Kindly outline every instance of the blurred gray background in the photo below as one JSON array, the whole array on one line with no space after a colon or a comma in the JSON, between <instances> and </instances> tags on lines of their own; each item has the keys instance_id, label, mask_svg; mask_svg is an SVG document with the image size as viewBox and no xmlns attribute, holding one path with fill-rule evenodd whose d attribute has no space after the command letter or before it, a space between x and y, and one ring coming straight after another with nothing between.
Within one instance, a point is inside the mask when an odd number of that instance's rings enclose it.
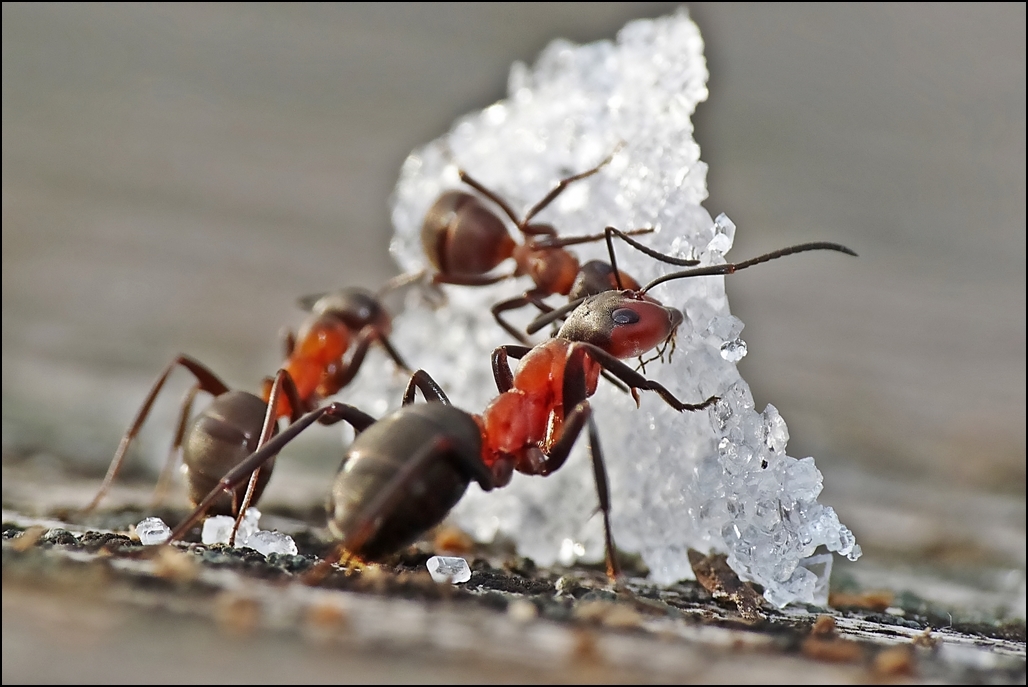
<instances>
[{"instance_id":1,"label":"blurred gray background","mask_svg":"<svg viewBox=\"0 0 1028 687\"><path fill-rule=\"evenodd\" d=\"M502 98L511 61L530 61L556 36L583 42L612 37L627 20L670 13L672 4L364 6L201 5L23 5L3 4L3 444L6 466L33 457L57 477L73 472L96 483L153 378L174 354L185 351L209 365L231 385L251 389L281 361L278 329L301 322L296 297L345 285L377 286L396 271L386 251L390 235L387 200L408 151L446 131L456 117ZM693 120L709 173L711 215L726 211L739 227L735 259L807 239L837 240L861 253L855 262L792 258L729 278L731 309L745 321L749 355L740 365L760 407L773 402L790 425L790 456L814 455L826 479L825 503L835 506L875 560L928 561L1019 569L1023 616L1025 467L1025 5L689 5L707 43L710 95ZM164 443L184 378L176 383L143 440ZM19 484L4 478L5 504L18 496ZM321 457L329 475L339 457Z\"/></svg>"}]
</instances>

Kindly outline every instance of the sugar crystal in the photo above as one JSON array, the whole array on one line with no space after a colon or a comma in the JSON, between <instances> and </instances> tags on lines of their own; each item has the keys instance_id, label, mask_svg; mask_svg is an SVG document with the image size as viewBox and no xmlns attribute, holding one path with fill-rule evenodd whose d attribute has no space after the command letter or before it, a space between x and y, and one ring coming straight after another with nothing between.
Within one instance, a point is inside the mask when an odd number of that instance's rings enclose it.
<instances>
[{"instance_id":1,"label":"sugar crystal","mask_svg":"<svg viewBox=\"0 0 1028 687\"><path fill-rule=\"evenodd\" d=\"M427 560L426 566L433 580L439 583L450 583L457 584L469 581L471 577L471 571L465 559L457 557L433 556Z\"/></svg>"},{"instance_id":2,"label":"sugar crystal","mask_svg":"<svg viewBox=\"0 0 1028 687\"><path fill-rule=\"evenodd\" d=\"M204 523L201 535L201 539L204 544L228 544L235 518L228 516L220 515L209 517ZM239 547L247 545L248 540L258 529L258 524L261 514L257 508L248 508L237 532L235 540L235 546Z\"/></svg>"},{"instance_id":3,"label":"sugar crystal","mask_svg":"<svg viewBox=\"0 0 1028 687\"><path fill-rule=\"evenodd\" d=\"M606 226L656 229L641 239L654 250L699 260L701 265L724 264L737 228L724 214L715 221L701 204L707 197L706 168L692 134L691 113L707 95L703 39L684 9L669 17L629 22L616 39L581 46L559 39L543 50L533 67L515 63L510 72L508 99L460 119L446 135L410 153L391 200L394 235L389 249L405 273L428 268L419 232L427 210L444 190L462 189L457 164L521 214L546 195L560 179L591 168L616 150L612 161L539 213L538 221L554 224L561 236L594 234ZM722 275L666 281L650 294L686 314L670 352L643 372L687 403L717 395L722 399L706 412L674 412L654 394L642 392L640 406L604 382L590 401L598 424L610 484L614 535L619 547L640 554L656 582L667 584L691 576L688 548L725 552L739 577L764 585L767 599L778 605L815 598L820 576L800 564L820 547L856 558L859 548L832 508L816 503L823 481L811 458L798 461L785 453L789 430L771 405L760 414L734 363L746 353L739 320L731 316ZM583 548L586 558L603 558L603 519L594 516L598 499L585 441L578 441L565 466L545 478L515 474L509 486L485 494L474 483L453 513L458 525L470 533L499 533L516 541L519 552L546 566ZM525 293L525 279L510 279L482 288L445 286L446 303L432 310L413 289L405 312L395 323L393 344L438 381L458 407L479 413L497 393L489 361L493 348L512 342L490 314L491 305ZM342 395L363 408L398 407L404 383L385 356L372 350L364 371ZM617 243L619 267L642 283L678 269ZM609 259L604 243L574 245L578 260ZM508 320L521 329L534 316L526 310L508 312Z\"/></svg>"},{"instance_id":4,"label":"sugar crystal","mask_svg":"<svg viewBox=\"0 0 1028 687\"><path fill-rule=\"evenodd\" d=\"M721 213L715 220L713 236L707 245L706 250L709 252L715 252L723 255L730 249L734 242L734 238L736 226L728 217L725 213Z\"/></svg>"},{"instance_id":5,"label":"sugar crystal","mask_svg":"<svg viewBox=\"0 0 1028 687\"><path fill-rule=\"evenodd\" d=\"M141 543L145 546L163 544L169 537L172 531L160 518L154 517L148 517L135 525L135 531Z\"/></svg>"},{"instance_id":6,"label":"sugar crystal","mask_svg":"<svg viewBox=\"0 0 1028 687\"><path fill-rule=\"evenodd\" d=\"M295 555L299 552L294 541L289 535L276 531L257 531L247 539L245 545L253 549L266 556L273 553Z\"/></svg>"},{"instance_id":7,"label":"sugar crystal","mask_svg":"<svg viewBox=\"0 0 1028 687\"><path fill-rule=\"evenodd\" d=\"M734 363L744 358L748 351L747 344L742 339L735 339L723 343L720 347L720 351L721 357L727 361Z\"/></svg>"}]
</instances>

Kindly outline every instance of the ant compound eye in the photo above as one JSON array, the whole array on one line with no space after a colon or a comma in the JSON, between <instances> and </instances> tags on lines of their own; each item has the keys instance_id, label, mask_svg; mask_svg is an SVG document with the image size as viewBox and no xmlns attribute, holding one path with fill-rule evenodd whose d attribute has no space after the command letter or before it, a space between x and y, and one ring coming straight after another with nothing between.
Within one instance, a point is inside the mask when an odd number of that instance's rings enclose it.
<instances>
[{"instance_id":1,"label":"ant compound eye","mask_svg":"<svg viewBox=\"0 0 1028 687\"><path fill-rule=\"evenodd\" d=\"M611 315L615 325L627 325L637 323L640 319L639 314L634 310L627 308L620 308L613 311Z\"/></svg>"}]
</instances>

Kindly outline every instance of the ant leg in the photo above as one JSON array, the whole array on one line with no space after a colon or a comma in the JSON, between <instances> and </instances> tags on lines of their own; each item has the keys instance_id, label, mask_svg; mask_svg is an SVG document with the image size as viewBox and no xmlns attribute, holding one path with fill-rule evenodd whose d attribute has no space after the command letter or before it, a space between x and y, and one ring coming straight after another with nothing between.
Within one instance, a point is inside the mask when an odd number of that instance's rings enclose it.
<instances>
[{"instance_id":1,"label":"ant leg","mask_svg":"<svg viewBox=\"0 0 1028 687\"><path fill-rule=\"evenodd\" d=\"M653 258L659 261L679 266L691 267L699 264L699 260L676 258L656 251L630 238L633 232L623 232L613 227L609 226L605 228L604 236L608 246L608 250L611 261L611 265L616 269L616 262L613 245L612 236L616 235L631 246L648 256Z\"/></svg>"},{"instance_id":2,"label":"ant leg","mask_svg":"<svg viewBox=\"0 0 1028 687\"><path fill-rule=\"evenodd\" d=\"M352 353L347 361L342 362L334 374L319 385L319 393L323 396L331 396L349 384L357 374L363 362L370 345L377 339L377 333L372 327L366 327L360 331L355 341Z\"/></svg>"},{"instance_id":3,"label":"ant leg","mask_svg":"<svg viewBox=\"0 0 1028 687\"><path fill-rule=\"evenodd\" d=\"M440 402L446 405L451 405L449 400L445 393L442 389L428 373L423 370L418 370L412 376L408 383L403 396L402 405L407 406L413 404L415 399L415 388L421 389L423 395L428 402Z\"/></svg>"},{"instance_id":4,"label":"ant leg","mask_svg":"<svg viewBox=\"0 0 1028 687\"><path fill-rule=\"evenodd\" d=\"M549 324L564 318L570 313L574 311L586 298L585 296L569 301L568 303L541 315L531 322L526 328L526 333L530 335L536 333Z\"/></svg>"},{"instance_id":5,"label":"ant leg","mask_svg":"<svg viewBox=\"0 0 1028 687\"><path fill-rule=\"evenodd\" d=\"M676 398L673 394L660 384L643 376L615 357L592 344L577 342L574 347L586 352L591 358L633 390L638 389L655 391L670 406L678 411L690 410L691 411L700 410L713 404L718 400L718 396L712 396L697 404L684 403Z\"/></svg>"},{"instance_id":6,"label":"ant leg","mask_svg":"<svg viewBox=\"0 0 1028 687\"><path fill-rule=\"evenodd\" d=\"M621 148L623 144L619 143L608 157L602 161L595 167L582 173L576 174L561 180L545 197L529 210L524 219L521 223L517 223L519 228L524 232L525 228L533 217L544 209L558 197L570 184L598 173L600 170L611 162L614 156Z\"/></svg>"},{"instance_id":7,"label":"ant leg","mask_svg":"<svg viewBox=\"0 0 1028 687\"><path fill-rule=\"evenodd\" d=\"M544 314L551 312L555 309L544 302L543 298L546 294L537 289L532 289L519 296L496 304L491 308L491 312L498 324L521 344L532 345L525 334L519 331L512 326L502 317L501 313L523 307L529 304L533 305Z\"/></svg>"},{"instance_id":8,"label":"ant leg","mask_svg":"<svg viewBox=\"0 0 1028 687\"><path fill-rule=\"evenodd\" d=\"M513 374L507 361L508 356L518 359L522 358L533 349L527 346L505 345L494 349L491 357L492 371L499 393L504 393L513 387Z\"/></svg>"},{"instance_id":9,"label":"ant leg","mask_svg":"<svg viewBox=\"0 0 1028 687\"><path fill-rule=\"evenodd\" d=\"M542 299L545 294L540 294L535 290L526 292L525 296L531 304L535 306L542 313L549 313L555 309L549 305Z\"/></svg>"},{"instance_id":10,"label":"ant leg","mask_svg":"<svg viewBox=\"0 0 1028 687\"><path fill-rule=\"evenodd\" d=\"M296 341L295 334L290 328L285 327L280 330L280 338L282 342L284 357L284 359L289 359L292 355L295 349Z\"/></svg>"},{"instance_id":11,"label":"ant leg","mask_svg":"<svg viewBox=\"0 0 1028 687\"><path fill-rule=\"evenodd\" d=\"M614 582L620 575L610 518L611 505L609 493L609 483L598 436L588 401L582 400L576 404L573 410L566 416L561 435L544 455L544 462L538 474L543 475L551 474L565 463L575 442L584 426L588 422L590 452L600 509L603 514L605 538L605 554L607 575Z\"/></svg>"},{"instance_id":12,"label":"ant leg","mask_svg":"<svg viewBox=\"0 0 1028 687\"><path fill-rule=\"evenodd\" d=\"M473 178L462 169L458 168L458 173L462 181L473 188L493 202L509 217L514 224L520 228L522 223L515 214L510 206L496 193L489 189Z\"/></svg>"},{"instance_id":13,"label":"ant leg","mask_svg":"<svg viewBox=\"0 0 1028 687\"><path fill-rule=\"evenodd\" d=\"M531 344L526 335L517 330L502 317L502 313L511 310L517 309L529 304L536 304L527 293L521 296L512 298L493 305L490 310L495 320L502 328L519 342L523 344Z\"/></svg>"},{"instance_id":14,"label":"ant leg","mask_svg":"<svg viewBox=\"0 0 1028 687\"><path fill-rule=\"evenodd\" d=\"M425 269L416 272L400 274L388 280L375 294L375 299L380 299L389 293L395 290L425 279L428 273Z\"/></svg>"},{"instance_id":15,"label":"ant leg","mask_svg":"<svg viewBox=\"0 0 1028 687\"><path fill-rule=\"evenodd\" d=\"M622 393L630 393L630 388L620 381L612 374L605 369L601 370L601 376Z\"/></svg>"},{"instance_id":16,"label":"ant leg","mask_svg":"<svg viewBox=\"0 0 1028 687\"><path fill-rule=\"evenodd\" d=\"M563 403L565 407L573 407L578 403L586 399L584 364L582 360L582 353L573 352L568 357L564 375L564 386L562 392ZM601 375L610 382L618 389L624 393L630 393L630 389L605 369L601 369Z\"/></svg>"},{"instance_id":17,"label":"ant leg","mask_svg":"<svg viewBox=\"0 0 1028 687\"><path fill-rule=\"evenodd\" d=\"M464 275L444 274L438 273L433 276L433 284L450 284L462 286L487 286L515 277L514 273L509 273L491 276L487 275Z\"/></svg>"},{"instance_id":18,"label":"ant leg","mask_svg":"<svg viewBox=\"0 0 1028 687\"><path fill-rule=\"evenodd\" d=\"M339 421L345 421L352 425L356 431L361 432L376 421L355 407L343 403L333 402L305 414L280 433L273 437L222 477L218 483L196 507L192 513L172 532L167 541L169 543L182 538L196 522L200 520L222 493L234 490L255 470L279 453L282 448L308 427L318 421L324 424L333 424Z\"/></svg>"},{"instance_id":19,"label":"ant leg","mask_svg":"<svg viewBox=\"0 0 1028 687\"><path fill-rule=\"evenodd\" d=\"M559 437L549 439L544 452L544 462L538 469L537 474L548 475L560 468L568 457L575 441L591 412L588 402L584 365L585 349L576 346L571 350L566 360L563 378L561 402L564 408L573 408L570 412L566 413Z\"/></svg>"},{"instance_id":20,"label":"ant leg","mask_svg":"<svg viewBox=\"0 0 1028 687\"><path fill-rule=\"evenodd\" d=\"M616 555L616 549L613 536L610 517L611 507L609 492L609 485L598 434L593 418L590 413L588 420L590 453L592 460L595 480L600 508L603 515L605 538L606 570L609 580L616 581L621 574Z\"/></svg>"},{"instance_id":21,"label":"ant leg","mask_svg":"<svg viewBox=\"0 0 1028 687\"><path fill-rule=\"evenodd\" d=\"M299 408L300 402L298 391L290 374L284 369L280 369L276 374L269 395L266 413L262 429L256 447L258 449L269 440L275 430L279 416L277 410L281 393L285 392L290 401L292 420L298 420L300 412ZM228 542L229 546L234 546L237 533L252 500L260 474L261 466L257 466L253 471L241 502L236 507L236 518Z\"/></svg>"},{"instance_id":22,"label":"ant leg","mask_svg":"<svg viewBox=\"0 0 1028 687\"><path fill-rule=\"evenodd\" d=\"M180 412L176 427L176 431L166 461L151 499L151 503L155 507L162 503L166 494L174 469L177 465L181 447L191 413L194 400L200 389L199 385L195 384L185 393L180 406Z\"/></svg>"},{"instance_id":23,"label":"ant leg","mask_svg":"<svg viewBox=\"0 0 1028 687\"><path fill-rule=\"evenodd\" d=\"M84 515L95 509L109 490L115 477L120 469L129 447L141 428L147 417L157 396L174 367L181 365L191 372L196 378L200 389L214 396L220 396L228 391L228 387L211 371L201 363L185 355L178 355L170 362L156 380L133 421L120 443L99 490L95 497L79 514Z\"/></svg>"},{"instance_id":24,"label":"ant leg","mask_svg":"<svg viewBox=\"0 0 1028 687\"><path fill-rule=\"evenodd\" d=\"M378 334L378 342L383 348L387 354L396 364L402 371L409 374L413 374L413 370L409 367L391 343L388 337L382 334Z\"/></svg>"},{"instance_id":25,"label":"ant leg","mask_svg":"<svg viewBox=\"0 0 1028 687\"><path fill-rule=\"evenodd\" d=\"M603 240L608 236L606 231L602 233L576 236L556 237L541 239L534 244L539 247L564 247ZM654 233L656 230L652 227L648 227L629 230L621 233L627 236L633 236Z\"/></svg>"}]
</instances>

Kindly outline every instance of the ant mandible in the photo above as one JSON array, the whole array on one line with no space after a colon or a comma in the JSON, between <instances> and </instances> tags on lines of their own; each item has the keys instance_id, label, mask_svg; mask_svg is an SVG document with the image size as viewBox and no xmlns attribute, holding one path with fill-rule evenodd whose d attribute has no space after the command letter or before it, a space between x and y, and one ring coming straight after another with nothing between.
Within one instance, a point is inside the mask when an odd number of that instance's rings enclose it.
<instances>
[{"instance_id":1,"label":"ant mandible","mask_svg":"<svg viewBox=\"0 0 1028 687\"><path fill-rule=\"evenodd\" d=\"M295 337L290 331L286 336L286 361L275 377L264 379L261 398L246 391L232 390L203 364L185 355L176 356L158 377L120 443L97 494L81 513L93 511L109 490L122 465L129 448L144 423L158 395L173 370L180 365L192 373L197 380L182 400L173 442L153 498L159 502L166 489L181 449L190 501L195 507L223 476L277 432L279 419L289 417L292 423L317 406L324 397L336 393L354 378L371 343L378 342L403 370L407 365L388 341L391 319L373 294L358 287L301 299L301 304L313 312ZM237 517L236 529L249 505L258 501L274 467L270 460L261 469L252 473L249 484L222 495L211 507L216 512ZM189 420L196 395L202 391L215 397L190 425Z\"/></svg>"},{"instance_id":2,"label":"ant mandible","mask_svg":"<svg viewBox=\"0 0 1028 687\"><path fill-rule=\"evenodd\" d=\"M609 156L592 169L561 179L548 194L519 219L509 204L462 169L458 169L460 180L497 205L526 238L525 244L517 244L502 220L475 195L462 191L451 190L442 194L426 213L421 232L422 247L435 272L432 277L432 282L471 286L483 286L524 275L532 279L534 286L521 295L493 305L490 311L498 324L519 342L529 344L527 337L506 321L502 313L532 304L545 313L552 309L542 300L552 294L583 296L583 279L590 283L609 275L609 268L604 274L603 263L582 265L565 247L602 240L603 234L559 238L553 225L532 222L533 218L552 203L570 184L596 174L611 161L620 148L620 144ZM516 266L511 273L489 274L492 270L507 258L513 258ZM633 235L653 232L649 227L625 232Z\"/></svg>"}]
</instances>

